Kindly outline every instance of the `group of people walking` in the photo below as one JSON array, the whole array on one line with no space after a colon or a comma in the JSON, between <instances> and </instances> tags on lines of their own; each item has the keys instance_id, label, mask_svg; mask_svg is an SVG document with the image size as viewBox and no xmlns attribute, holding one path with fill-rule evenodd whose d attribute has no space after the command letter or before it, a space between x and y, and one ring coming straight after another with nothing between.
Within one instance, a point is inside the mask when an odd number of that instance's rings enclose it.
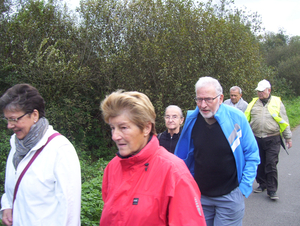
<instances>
[{"instance_id":1,"label":"group of people walking","mask_svg":"<svg viewBox=\"0 0 300 226\"><path fill-rule=\"evenodd\" d=\"M102 196L104 203L100 225L229 225L241 225L245 210L244 197L248 197L252 191L252 185L255 177L260 186L253 192L263 192L265 189L272 200L278 199L277 193L278 181L277 170L278 156L283 137L288 148L292 147L291 134L285 109L279 97L271 96L271 84L266 80L259 82L257 88L258 97L253 99L249 104L242 99L242 90L236 86L230 88L230 99L223 102L223 89L218 80L211 77L200 77L195 86L195 109L188 111L185 119L180 108L173 104L166 108L164 117L167 129L163 133L156 134L155 122L156 116L154 107L146 95L139 92L126 92L118 90L106 96L100 105L104 121L110 126L112 138L118 149L116 156L110 161L104 171L102 187ZM72 226L80 225L81 178L79 161L73 145L63 136L54 130L45 117L45 102L37 90L29 84L18 84L8 90L0 99L0 105L9 128L14 132L11 138L11 150L7 161L5 185L5 192L1 200L1 208L2 222L6 225L68 225Z\"/></svg>"}]
</instances>

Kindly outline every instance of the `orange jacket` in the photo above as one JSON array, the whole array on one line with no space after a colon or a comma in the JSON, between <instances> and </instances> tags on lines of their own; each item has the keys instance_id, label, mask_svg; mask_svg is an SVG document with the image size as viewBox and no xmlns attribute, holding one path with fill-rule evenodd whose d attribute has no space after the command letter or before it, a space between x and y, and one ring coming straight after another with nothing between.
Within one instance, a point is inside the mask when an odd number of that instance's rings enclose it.
<instances>
[{"instance_id":1,"label":"orange jacket","mask_svg":"<svg viewBox=\"0 0 300 226\"><path fill-rule=\"evenodd\" d=\"M198 225L201 226L206 225L204 216L200 200L200 192L198 187L188 169L183 161L160 146L157 137L153 136L150 142L137 154L131 157L123 159L117 156L107 165L103 176L102 193L104 204L105 202L100 222L101 226L111 225L116 226L136 226L145 225L149 226L153 225L194 226Z\"/></svg>"}]
</instances>

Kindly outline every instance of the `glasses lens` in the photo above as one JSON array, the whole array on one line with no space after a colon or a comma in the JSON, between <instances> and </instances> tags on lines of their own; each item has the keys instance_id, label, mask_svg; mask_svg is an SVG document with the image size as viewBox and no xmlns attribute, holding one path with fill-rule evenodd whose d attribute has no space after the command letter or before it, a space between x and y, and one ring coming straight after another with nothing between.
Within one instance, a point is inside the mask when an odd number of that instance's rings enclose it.
<instances>
[{"instance_id":1,"label":"glasses lens","mask_svg":"<svg viewBox=\"0 0 300 226\"><path fill-rule=\"evenodd\" d=\"M8 123L12 124L16 124L17 123L17 119L8 119L4 118L4 120Z\"/></svg>"},{"instance_id":2,"label":"glasses lens","mask_svg":"<svg viewBox=\"0 0 300 226\"><path fill-rule=\"evenodd\" d=\"M199 98L195 97L194 99L196 103L201 103L203 99L201 98Z\"/></svg>"},{"instance_id":3,"label":"glasses lens","mask_svg":"<svg viewBox=\"0 0 300 226\"><path fill-rule=\"evenodd\" d=\"M213 99L214 98L205 98L206 103L212 103Z\"/></svg>"},{"instance_id":4,"label":"glasses lens","mask_svg":"<svg viewBox=\"0 0 300 226\"><path fill-rule=\"evenodd\" d=\"M174 120L178 118L178 116L174 115L172 116L165 116L166 121L167 120L174 119Z\"/></svg>"},{"instance_id":5,"label":"glasses lens","mask_svg":"<svg viewBox=\"0 0 300 226\"><path fill-rule=\"evenodd\" d=\"M200 104L204 101L203 100L207 103L211 103L212 102L212 98L195 98L196 103Z\"/></svg>"}]
</instances>

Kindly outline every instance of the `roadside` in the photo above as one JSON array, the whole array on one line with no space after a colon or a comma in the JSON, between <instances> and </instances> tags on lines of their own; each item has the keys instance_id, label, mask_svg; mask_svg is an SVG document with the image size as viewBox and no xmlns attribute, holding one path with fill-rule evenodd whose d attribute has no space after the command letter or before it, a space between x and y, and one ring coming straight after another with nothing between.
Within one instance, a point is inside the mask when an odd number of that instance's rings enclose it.
<instances>
[{"instance_id":1,"label":"roadside","mask_svg":"<svg viewBox=\"0 0 300 226\"><path fill-rule=\"evenodd\" d=\"M298 226L300 221L300 125L293 130L293 147L289 149L288 148L289 156L282 148L279 156L278 171L278 176L279 184L277 193L280 199L275 201L270 200L265 190L263 193L252 193L247 200L245 198L245 215L243 221L243 226L282 226L280 225ZM255 181L252 188L256 188L258 185Z\"/></svg>"}]
</instances>

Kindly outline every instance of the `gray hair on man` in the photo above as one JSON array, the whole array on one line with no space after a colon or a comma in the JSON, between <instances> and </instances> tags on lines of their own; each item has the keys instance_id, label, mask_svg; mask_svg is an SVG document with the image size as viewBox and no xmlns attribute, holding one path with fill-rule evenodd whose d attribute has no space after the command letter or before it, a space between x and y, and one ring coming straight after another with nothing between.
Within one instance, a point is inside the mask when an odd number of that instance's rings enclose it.
<instances>
[{"instance_id":1,"label":"gray hair on man","mask_svg":"<svg viewBox=\"0 0 300 226\"><path fill-rule=\"evenodd\" d=\"M240 95L241 93L242 95L242 89L238 86L234 86L230 88L230 91L233 91L238 90Z\"/></svg>"},{"instance_id":2,"label":"gray hair on man","mask_svg":"<svg viewBox=\"0 0 300 226\"><path fill-rule=\"evenodd\" d=\"M197 94L197 90L200 88L210 85L214 86L216 91L217 95L223 94L223 89L218 80L214 78L206 76L204 77L199 78L199 79L195 85L195 90Z\"/></svg>"},{"instance_id":3,"label":"gray hair on man","mask_svg":"<svg viewBox=\"0 0 300 226\"><path fill-rule=\"evenodd\" d=\"M175 105L168 105L170 106L166 107L165 112L170 108L176 108L180 113L180 117L183 118L183 115L182 110L179 106Z\"/></svg>"}]
</instances>

